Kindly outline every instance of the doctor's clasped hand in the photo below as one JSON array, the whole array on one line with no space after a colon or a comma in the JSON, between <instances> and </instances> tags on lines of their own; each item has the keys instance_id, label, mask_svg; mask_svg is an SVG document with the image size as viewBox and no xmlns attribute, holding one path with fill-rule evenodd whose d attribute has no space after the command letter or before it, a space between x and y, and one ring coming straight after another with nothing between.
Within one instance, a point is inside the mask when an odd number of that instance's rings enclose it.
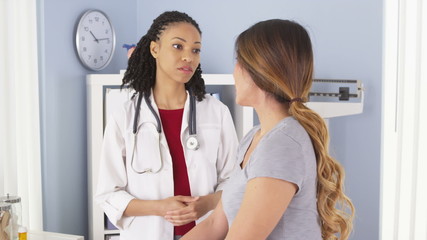
<instances>
[{"instance_id":1,"label":"doctor's clasped hand","mask_svg":"<svg viewBox=\"0 0 427 240\"><path fill-rule=\"evenodd\" d=\"M181 209L168 211L166 212L165 219L172 223L172 224L176 226L180 226L192 221L194 221L198 219L204 215L210 210L214 209L216 206L211 204L217 202L219 198L214 201L209 200L204 197L197 197L187 202L183 201L186 205Z\"/></svg>"}]
</instances>

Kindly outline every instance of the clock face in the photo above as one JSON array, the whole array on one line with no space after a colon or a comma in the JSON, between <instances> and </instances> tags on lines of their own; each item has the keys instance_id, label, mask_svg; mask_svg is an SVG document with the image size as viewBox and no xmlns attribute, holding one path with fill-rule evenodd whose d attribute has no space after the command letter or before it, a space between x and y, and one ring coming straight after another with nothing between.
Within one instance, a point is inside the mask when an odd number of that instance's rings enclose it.
<instances>
[{"instance_id":1,"label":"clock face","mask_svg":"<svg viewBox=\"0 0 427 240\"><path fill-rule=\"evenodd\" d=\"M115 47L115 35L113 27L107 16L103 12L96 10L89 10L81 17L77 27L76 36L76 46L79 57L84 66L85 66L92 70L98 71L106 67L112 59Z\"/></svg>"}]
</instances>

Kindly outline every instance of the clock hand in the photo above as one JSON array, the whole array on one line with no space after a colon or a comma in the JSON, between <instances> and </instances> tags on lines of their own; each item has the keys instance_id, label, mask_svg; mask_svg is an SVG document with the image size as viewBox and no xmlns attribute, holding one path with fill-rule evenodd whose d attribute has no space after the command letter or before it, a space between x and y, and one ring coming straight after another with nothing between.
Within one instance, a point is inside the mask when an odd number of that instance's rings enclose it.
<instances>
[{"instance_id":1,"label":"clock hand","mask_svg":"<svg viewBox=\"0 0 427 240\"><path fill-rule=\"evenodd\" d=\"M91 34L94 38L97 43L99 43L99 41L94 35L91 30L90 32Z\"/></svg>"},{"instance_id":2,"label":"clock hand","mask_svg":"<svg viewBox=\"0 0 427 240\"><path fill-rule=\"evenodd\" d=\"M98 41L103 40L109 40L109 38L100 38L102 39L98 39Z\"/></svg>"}]
</instances>

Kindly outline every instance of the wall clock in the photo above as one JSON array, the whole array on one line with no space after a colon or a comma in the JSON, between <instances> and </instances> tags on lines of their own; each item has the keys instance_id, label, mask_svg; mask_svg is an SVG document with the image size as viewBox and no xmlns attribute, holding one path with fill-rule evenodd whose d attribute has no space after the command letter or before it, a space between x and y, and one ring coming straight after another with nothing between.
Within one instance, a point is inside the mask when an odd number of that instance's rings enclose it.
<instances>
[{"instance_id":1,"label":"wall clock","mask_svg":"<svg viewBox=\"0 0 427 240\"><path fill-rule=\"evenodd\" d=\"M103 12L99 10L88 10L80 17L76 32L76 49L81 62L84 66L91 70L98 71L106 67L112 59L114 53L116 40L113 26L107 15Z\"/></svg>"}]
</instances>

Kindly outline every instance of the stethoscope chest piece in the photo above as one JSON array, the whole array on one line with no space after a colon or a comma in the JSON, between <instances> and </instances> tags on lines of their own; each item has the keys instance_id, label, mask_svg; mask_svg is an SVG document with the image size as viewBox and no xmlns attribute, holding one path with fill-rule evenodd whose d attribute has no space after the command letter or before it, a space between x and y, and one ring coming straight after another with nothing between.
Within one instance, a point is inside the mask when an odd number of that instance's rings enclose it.
<instances>
[{"instance_id":1,"label":"stethoscope chest piece","mask_svg":"<svg viewBox=\"0 0 427 240\"><path fill-rule=\"evenodd\" d=\"M195 135L190 135L186 142L186 145L187 149L192 150L197 150L199 147L199 143Z\"/></svg>"}]
</instances>

